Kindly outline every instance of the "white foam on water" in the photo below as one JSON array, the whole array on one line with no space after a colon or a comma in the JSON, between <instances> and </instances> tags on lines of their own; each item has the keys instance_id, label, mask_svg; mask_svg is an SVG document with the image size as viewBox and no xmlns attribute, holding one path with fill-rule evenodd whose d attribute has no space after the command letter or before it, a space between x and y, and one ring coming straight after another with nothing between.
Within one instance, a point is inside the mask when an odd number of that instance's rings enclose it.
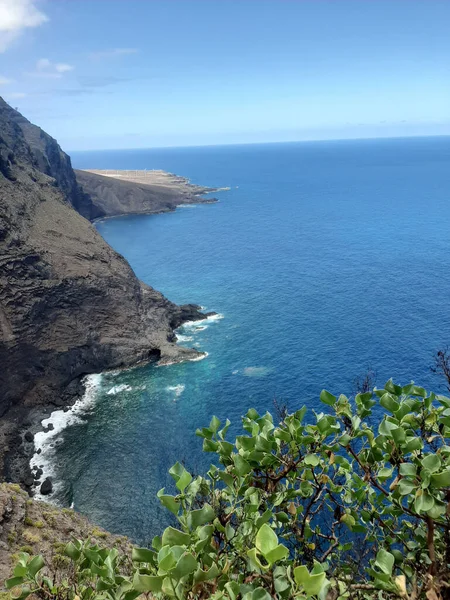
<instances>
[{"instance_id":1,"label":"white foam on water","mask_svg":"<svg viewBox=\"0 0 450 600\"><path fill-rule=\"evenodd\" d=\"M183 384L177 384L179 385L169 386L165 389L170 392L175 392L176 397L179 397L183 393L185 389L185 385Z\"/></svg>"},{"instance_id":2,"label":"white foam on water","mask_svg":"<svg viewBox=\"0 0 450 600\"><path fill-rule=\"evenodd\" d=\"M61 410L53 411L50 416L41 422L45 428L52 423L53 429L46 432L42 431L35 434L34 439L35 453L30 460L30 468L36 467L42 469L43 473L39 480L41 483L48 477L54 478L55 474L55 449L62 441L61 433L69 426L75 424L83 422L83 416L94 406L102 378L101 374L88 375L85 379L85 394L67 411ZM52 497L44 496L39 493L40 486L36 486L36 491L35 498L49 502L55 502ZM58 491L61 487L63 483L57 481L53 481L53 493Z\"/></svg>"},{"instance_id":3,"label":"white foam on water","mask_svg":"<svg viewBox=\"0 0 450 600\"><path fill-rule=\"evenodd\" d=\"M201 354L191 358L189 357L184 358L181 362L195 362L200 361L206 358L209 354L208 352L202 352ZM169 366L177 364L181 364L179 360L173 360L175 361L170 361L162 363L159 363L155 366L158 368Z\"/></svg>"},{"instance_id":4,"label":"white foam on water","mask_svg":"<svg viewBox=\"0 0 450 600\"><path fill-rule=\"evenodd\" d=\"M209 353L207 352L205 352L200 355L193 358L191 358L187 359L191 362L197 362L203 360L209 356Z\"/></svg>"},{"instance_id":5,"label":"white foam on water","mask_svg":"<svg viewBox=\"0 0 450 600\"><path fill-rule=\"evenodd\" d=\"M215 321L222 320L224 317L224 315L220 313L216 313L218 314L211 315L206 318L206 321Z\"/></svg>"},{"instance_id":6,"label":"white foam on water","mask_svg":"<svg viewBox=\"0 0 450 600\"><path fill-rule=\"evenodd\" d=\"M191 336L184 335L177 333L177 341L180 342L189 342L194 340L194 338L195 337Z\"/></svg>"},{"instance_id":7,"label":"white foam on water","mask_svg":"<svg viewBox=\"0 0 450 600\"><path fill-rule=\"evenodd\" d=\"M131 391L133 390L132 386L130 386L126 384L121 384L111 388L107 393L107 395L115 395L118 393L125 391Z\"/></svg>"},{"instance_id":8,"label":"white foam on water","mask_svg":"<svg viewBox=\"0 0 450 600\"><path fill-rule=\"evenodd\" d=\"M206 318L202 320L192 321L188 321L186 322L177 329L179 329L192 335L197 332L205 330L210 324L214 323L223 319L224 315L219 313L217 314L211 315Z\"/></svg>"},{"instance_id":9,"label":"white foam on water","mask_svg":"<svg viewBox=\"0 0 450 600\"><path fill-rule=\"evenodd\" d=\"M261 366L257 367L253 366L251 367L245 367L243 370L243 375L247 377L263 377L270 373L272 369L268 367Z\"/></svg>"}]
</instances>

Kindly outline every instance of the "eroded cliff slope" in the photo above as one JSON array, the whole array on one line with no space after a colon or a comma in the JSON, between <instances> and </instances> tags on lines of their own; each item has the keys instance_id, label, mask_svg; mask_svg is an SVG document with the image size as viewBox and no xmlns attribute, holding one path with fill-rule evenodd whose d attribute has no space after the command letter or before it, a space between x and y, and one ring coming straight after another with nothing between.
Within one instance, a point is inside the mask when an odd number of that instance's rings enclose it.
<instances>
[{"instance_id":1,"label":"eroded cliff slope","mask_svg":"<svg viewBox=\"0 0 450 600\"><path fill-rule=\"evenodd\" d=\"M169 361L198 355L195 350L186 350L175 345L173 329L188 318L201 318L195 306L179 307L169 301L160 293L138 280L126 260L109 246L90 223L73 208L80 201L85 208L90 202L77 183L69 159L52 138L30 123L0 98L0 415L5 415L13 407L60 404L68 385L78 381L82 375L115 367L130 365L154 357ZM17 426L24 412L13 412ZM5 433L4 425L7 419L3 418L0 424L0 436ZM0 441L0 449L10 444L7 437Z\"/></svg>"}]
</instances>

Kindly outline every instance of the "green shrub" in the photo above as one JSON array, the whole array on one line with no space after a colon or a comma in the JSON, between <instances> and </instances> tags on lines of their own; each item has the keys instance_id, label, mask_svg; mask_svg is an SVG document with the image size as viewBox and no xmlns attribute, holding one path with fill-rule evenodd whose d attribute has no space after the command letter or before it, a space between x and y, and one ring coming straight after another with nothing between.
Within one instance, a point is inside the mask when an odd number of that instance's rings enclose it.
<instances>
[{"instance_id":1,"label":"green shrub","mask_svg":"<svg viewBox=\"0 0 450 600\"><path fill-rule=\"evenodd\" d=\"M35 544L40 542L42 537L38 534L29 529L25 529L21 534L23 539L30 544Z\"/></svg>"},{"instance_id":2,"label":"green shrub","mask_svg":"<svg viewBox=\"0 0 450 600\"><path fill-rule=\"evenodd\" d=\"M123 558L116 549L101 549L84 540L68 543L64 553L74 562L73 579L56 585L46 577L42 558L22 555L8 586L24 585L23 598L31 589L40 598L75 599L74 588L80 600L89 600L96 589L96 598L133 600L143 592L157 598L233 600L307 599L334 600L373 599L440 600L448 597L450 552L450 523L448 513L450 495L450 398L432 394L413 384L400 388L390 380L383 389L356 395L353 402L343 395L336 397L323 390L320 400L329 407L327 412L315 412L306 420L306 407L286 416L277 427L269 413L262 415L252 408L243 419L244 434L231 443L226 438L229 422L223 427L215 416L208 427L196 432L203 440L203 451L215 454L215 463L205 476L193 477L179 462L169 470L178 491L174 496L161 489L157 496L178 523L153 539L152 548L134 548L132 556L135 566L132 575L123 569Z\"/></svg>"}]
</instances>

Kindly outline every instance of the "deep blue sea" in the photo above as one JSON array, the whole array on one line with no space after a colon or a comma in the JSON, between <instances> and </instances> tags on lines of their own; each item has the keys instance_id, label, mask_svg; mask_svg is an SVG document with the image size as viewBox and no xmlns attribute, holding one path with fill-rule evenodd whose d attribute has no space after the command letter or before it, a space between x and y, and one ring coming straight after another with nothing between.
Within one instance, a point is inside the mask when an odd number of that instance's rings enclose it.
<instances>
[{"instance_id":1,"label":"deep blue sea","mask_svg":"<svg viewBox=\"0 0 450 600\"><path fill-rule=\"evenodd\" d=\"M145 543L166 524L168 517L155 498L158 489L168 484L167 469L178 459L197 472L209 465L210 457L201 454L201 440L194 435L196 427L207 425L212 415L231 419L236 434L247 407L273 411L274 399L293 410L303 405L319 409L319 393L324 387L335 393L353 393L353 380L370 366L376 373L376 383L381 386L391 376L402 385L413 379L428 388L443 389L441 380L430 370L434 351L450 342L450 137L320 142L150 150L74 152L71 157L76 168L163 169L188 177L195 183L232 189L217 195L220 203L181 208L170 214L117 218L97 223L98 230L111 245L128 259L138 276L177 303L196 302L224 317L181 329L182 343L209 352L205 360L166 367L149 366L121 373L103 374L92 391L90 408L53 439L54 448L46 448L58 486L58 500L74 507L106 528Z\"/></svg>"}]
</instances>

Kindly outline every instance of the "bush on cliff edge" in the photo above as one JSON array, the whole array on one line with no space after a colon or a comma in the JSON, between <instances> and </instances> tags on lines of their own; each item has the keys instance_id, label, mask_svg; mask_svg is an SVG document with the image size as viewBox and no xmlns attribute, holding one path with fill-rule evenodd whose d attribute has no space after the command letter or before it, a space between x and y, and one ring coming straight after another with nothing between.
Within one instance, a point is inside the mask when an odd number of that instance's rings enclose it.
<instances>
[{"instance_id":1,"label":"bush on cliff edge","mask_svg":"<svg viewBox=\"0 0 450 600\"><path fill-rule=\"evenodd\" d=\"M7 586L23 599L31 593L40 598L64 600L118 599L133 600L143 593L149 597L177 599L271 600L317 598L327 600L402 598L408 600L449 598L450 528L450 399L411 384L402 388L389 381L384 388L357 395L353 400L323 391L320 399L327 407L327 412L315 412L306 419L306 407L284 417L277 427L271 415L251 410L242 418L244 432L231 443L226 439L229 421L223 427L215 416L208 427L196 431L203 440L203 451L215 454L216 461L205 476L193 477L179 462L170 469L178 494L158 493L159 501L173 514L174 524L153 540L152 548L133 549L134 567L124 567L116 549L100 549L87 541L70 541L65 551L71 562L64 572L50 576L42 558L22 554Z\"/></svg>"}]
</instances>

